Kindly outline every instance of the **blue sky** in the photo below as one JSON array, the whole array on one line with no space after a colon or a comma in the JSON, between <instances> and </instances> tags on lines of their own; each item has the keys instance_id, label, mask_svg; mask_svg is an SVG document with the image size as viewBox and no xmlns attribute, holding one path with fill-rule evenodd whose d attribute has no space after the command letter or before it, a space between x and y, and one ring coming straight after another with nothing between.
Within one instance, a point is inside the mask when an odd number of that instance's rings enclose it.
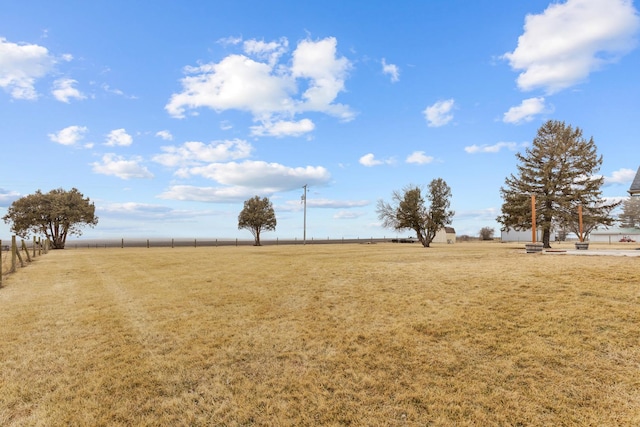
<instances>
[{"instance_id":1,"label":"blue sky","mask_svg":"<svg viewBox=\"0 0 640 427\"><path fill-rule=\"evenodd\" d=\"M411 184L426 186L432 179L443 178L452 189L453 226L459 234L477 235L482 226L495 227L502 202L499 191L506 177L517 170L515 153L523 151L543 122L553 118L581 128L586 138L593 137L604 160L600 173L605 176L604 197L624 198L640 162L640 20L637 2L621 0L513 1L277 1L73 1L5 1L0 8L0 138L3 147L0 174L0 216L14 200L37 190L76 187L96 204L99 225L85 229L83 238L158 237L252 238L248 232L236 229L243 201L255 195L270 197L276 211L278 228L263 239L303 237L302 185L307 184L307 239L395 236L393 231L382 228L375 212L376 202ZM0 239L10 237L9 225L0 222Z\"/></svg>"}]
</instances>

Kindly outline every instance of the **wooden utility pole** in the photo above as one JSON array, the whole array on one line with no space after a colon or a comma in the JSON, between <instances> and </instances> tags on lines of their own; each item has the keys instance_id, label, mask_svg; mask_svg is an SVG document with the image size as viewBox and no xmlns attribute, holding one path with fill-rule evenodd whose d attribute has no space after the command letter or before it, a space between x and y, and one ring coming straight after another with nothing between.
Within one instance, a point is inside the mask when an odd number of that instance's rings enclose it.
<instances>
[{"instance_id":1,"label":"wooden utility pole","mask_svg":"<svg viewBox=\"0 0 640 427\"><path fill-rule=\"evenodd\" d=\"M302 198L304 205L304 210L303 229L303 245L306 245L306 217L307 197L307 185L306 183L303 187L304 191Z\"/></svg>"},{"instance_id":2,"label":"wooden utility pole","mask_svg":"<svg viewBox=\"0 0 640 427\"><path fill-rule=\"evenodd\" d=\"M531 198L532 214L532 242L536 244L536 211L535 194L532 194Z\"/></svg>"},{"instance_id":3,"label":"wooden utility pole","mask_svg":"<svg viewBox=\"0 0 640 427\"><path fill-rule=\"evenodd\" d=\"M579 226L579 241L582 242L583 242L583 214L582 205L580 205L578 206Z\"/></svg>"}]
</instances>

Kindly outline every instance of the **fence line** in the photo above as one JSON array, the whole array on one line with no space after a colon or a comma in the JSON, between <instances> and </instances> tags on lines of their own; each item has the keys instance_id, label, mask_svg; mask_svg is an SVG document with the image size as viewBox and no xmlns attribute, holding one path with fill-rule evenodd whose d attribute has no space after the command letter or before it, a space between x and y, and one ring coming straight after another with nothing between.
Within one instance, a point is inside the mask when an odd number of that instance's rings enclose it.
<instances>
[{"instance_id":1,"label":"fence line","mask_svg":"<svg viewBox=\"0 0 640 427\"><path fill-rule=\"evenodd\" d=\"M140 238L134 238L128 239L123 238L119 239L93 239L73 241L67 242L65 248L70 249L115 248L139 248L168 247L172 248L181 247L191 247L195 248L202 247L233 246L253 246L255 241L251 239L225 238L226 239L212 238L156 238L152 239ZM280 245L342 244L357 243L375 243L392 242L391 238L384 237L354 238L331 238L327 237L326 239L309 238L305 241L297 238L287 239L261 239L261 246Z\"/></svg>"},{"instance_id":2,"label":"fence line","mask_svg":"<svg viewBox=\"0 0 640 427\"><path fill-rule=\"evenodd\" d=\"M0 286L2 286L3 280L3 276L17 272L18 266L22 268L26 267L29 263L33 262L37 256L48 253L49 247L49 241L34 237L31 247L31 255L27 243L22 239L18 245L16 236L12 236L11 241L11 245L3 244L0 239Z\"/></svg>"}]
</instances>

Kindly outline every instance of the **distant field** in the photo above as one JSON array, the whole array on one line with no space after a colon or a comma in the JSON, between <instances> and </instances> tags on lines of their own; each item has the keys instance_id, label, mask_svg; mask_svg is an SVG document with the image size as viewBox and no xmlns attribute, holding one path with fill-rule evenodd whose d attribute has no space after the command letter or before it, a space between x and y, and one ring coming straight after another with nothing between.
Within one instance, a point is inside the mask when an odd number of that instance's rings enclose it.
<instances>
[{"instance_id":1,"label":"distant field","mask_svg":"<svg viewBox=\"0 0 640 427\"><path fill-rule=\"evenodd\" d=\"M416 244L338 244L277 246L80 249L53 251L5 278L0 297L0 426L90 425L94 426L269 425L463 426L467 425L640 426L640 258L526 254L522 245L473 242L422 248Z\"/></svg>"}]
</instances>

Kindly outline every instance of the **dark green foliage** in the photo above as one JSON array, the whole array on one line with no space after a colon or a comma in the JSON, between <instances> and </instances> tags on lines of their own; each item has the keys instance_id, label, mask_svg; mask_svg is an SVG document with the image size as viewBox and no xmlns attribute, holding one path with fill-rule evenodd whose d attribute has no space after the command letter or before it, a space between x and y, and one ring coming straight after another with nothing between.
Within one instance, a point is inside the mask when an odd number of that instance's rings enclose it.
<instances>
[{"instance_id":1,"label":"dark green foliage","mask_svg":"<svg viewBox=\"0 0 640 427\"><path fill-rule=\"evenodd\" d=\"M622 227L629 228L640 228L640 197L636 196L632 196L625 200L622 205L622 212L619 216L619 220Z\"/></svg>"},{"instance_id":2,"label":"dark green foliage","mask_svg":"<svg viewBox=\"0 0 640 427\"><path fill-rule=\"evenodd\" d=\"M250 231L254 237L256 246L260 246L260 236L262 231L274 231L276 227L276 216L272 204L269 199L265 197L261 199L258 195L244 202L244 207L238 217L238 229L246 229Z\"/></svg>"},{"instance_id":3,"label":"dark green foliage","mask_svg":"<svg viewBox=\"0 0 640 427\"><path fill-rule=\"evenodd\" d=\"M98 223L98 219L95 215L95 205L74 187L69 192L59 188L44 194L38 189L34 194L25 196L13 202L3 220L7 223L11 223L11 231L21 237L26 238L28 234L44 234L50 241L53 249L64 249L68 235L81 235L83 226L88 224L91 228Z\"/></svg>"},{"instance_id":4,"label":"dark green foliage","mask_svg":"<svg viewBox=\"0 0 640 427\"><path fill-rule=\"evenodd\" d=\"M612 225L611 211L619 204L606 202L601 196L601 187L605 178L597 174L602 163L602 157L597 155L596 146L592 138L584 140L581 128L574 128L558 121L548 121L539 128L531 147L526 149L524 154L516 153L518 176L510 175L505 181L505 185L500 191L503 198L502 213L496 220L506 229L522 230L532 228L531 196L536 195L536 226L542 230L544 248L549 248L552 225L578 233L578 206L583 206L583 230L585 235L598 225Z\"/></svg>"}]
</instances>

